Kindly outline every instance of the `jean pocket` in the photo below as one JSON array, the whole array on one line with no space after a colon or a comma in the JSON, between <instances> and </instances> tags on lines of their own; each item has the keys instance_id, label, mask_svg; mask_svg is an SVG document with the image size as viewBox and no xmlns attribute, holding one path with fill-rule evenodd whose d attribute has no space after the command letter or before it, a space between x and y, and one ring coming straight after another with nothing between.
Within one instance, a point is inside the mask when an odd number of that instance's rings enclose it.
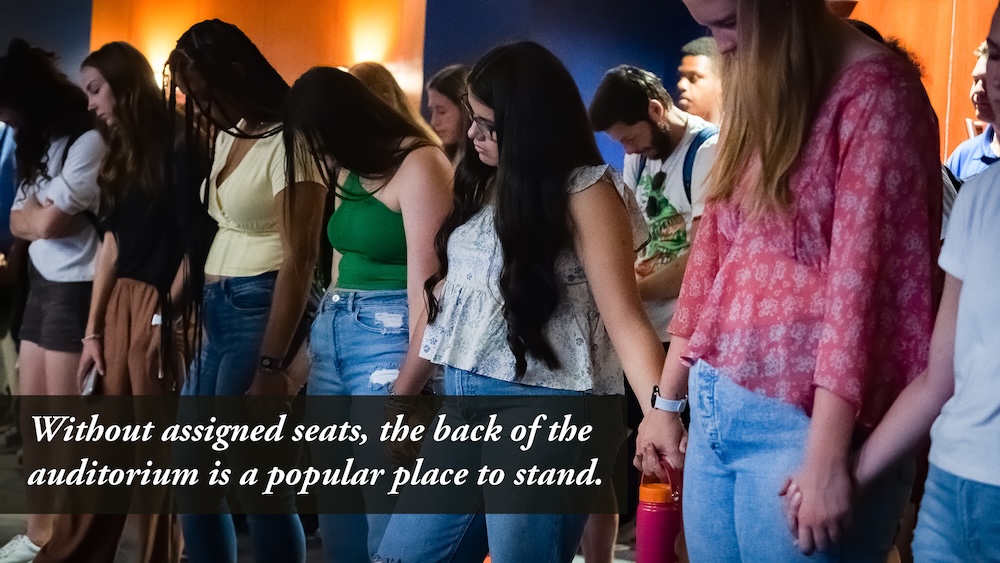
<instances>
[{"instance_id":1,"label":"jean pocket","mask_svg":"<svg viewBox=\"0 0 1000 563\"><path fill-rule=\"evenodd\" d=\"M229 302L233 309L243 312L254 313L259 313L268 311L271 305L273 297L273 293L270 288L262 287L249 287L245 288L234 288L229 297Z\"/></svg>"},{"instance_id":2,"label":"jean pocket","mask_svg":"<svg viewBox=\"0 0 1000 563\"><path fill-rule=\"evenodd\" d=\"M408 311L406 307L362 307L355 311L354 320L362 329L381 334L402 334L408 332Z\"/></svg>"}]
</instances>

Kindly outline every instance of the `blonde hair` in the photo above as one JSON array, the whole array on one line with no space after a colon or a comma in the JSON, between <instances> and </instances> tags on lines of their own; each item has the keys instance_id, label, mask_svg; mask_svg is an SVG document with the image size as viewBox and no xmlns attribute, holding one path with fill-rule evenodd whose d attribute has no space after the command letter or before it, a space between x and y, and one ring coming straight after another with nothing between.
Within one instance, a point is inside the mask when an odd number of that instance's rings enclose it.
<instances>
[{"instance_id":1,"label":"blonde hair","mask_svg":"<svg viewBox=\"0 0 1000 563\"><path fill-rule=\"evenodd\" d=\"M357 78L381 99L398 112L412 124L423 130L434 143L440 146L441 140L429 125L413 108L409 103L403 91L389 70L384 66L376 62L363 62L354 65L348 69L349 73Z\"/></svg>"},{"instance_id":2,"label":"blonde hair","mask_svg":"<svg viewBox=\"0 0 1000 563\"><path fill-rule=\"evenodd\" d=\"M739 54L730 53L723 56L725 84L723 91L724 113L721 136L708 199L712 201L736 201L750 217L759 218L770 212L787 210L792 202L789 177L809 136L817 108L838 65L837 45L832 43L835 21L822 0L739 0L737 16ZM742 182L748 183L737 193L736 186Z\"/></svg>"}]
</instances>

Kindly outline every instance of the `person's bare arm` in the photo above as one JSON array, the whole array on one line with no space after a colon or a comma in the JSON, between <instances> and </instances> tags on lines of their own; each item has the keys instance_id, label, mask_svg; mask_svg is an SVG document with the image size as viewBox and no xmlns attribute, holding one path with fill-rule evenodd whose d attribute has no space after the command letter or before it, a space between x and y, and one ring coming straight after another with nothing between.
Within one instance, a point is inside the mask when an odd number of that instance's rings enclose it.
<instances>
[{"instance_id":1,"label":"person's bare arm","mask_svg":"<svg viewBox=\"0 0 1000 563\"><path fill-rule=\"evenodd\" d=\"M98 251L95 262L95 269L88 320L86 328L82 354L80 359L77 377L82 389L86 374L96 365L98 374L105 375L105 367L103 349L103 335L105 328L105 318L112 291L117 280L116 265L118 254L117 242L112 232L106 232Z\"/></svg>"},{"instance_id":2,"label":"person's bare arm","mask_svg":"<svg viewBox=\"0 0 1000 563\"><path fill-rule=\"evenodd\" d=\"M636 277L640 298L644 301L663 301L677 298L679 296L684 274L690 254L689 250L670 262L656 269L648 275ZM688 234L689 240L693 242L700 221L700 217L693 219L691 228Z\"/></svg>"},{"instance_id":3,"label":"person's bare arm","mask_svg":"<svg viewBox=\"0 0 1000 563\"><path fill-rule=\"evenodd\" d=\"M407 245L407 295L409 310L409 347L398 377L393 386L393 393L399 395L418 395L432 374L434 364L418 356L427 320L426 300L424 294L424 282L439 269L434 246L435 237L452 206L452 173L450 165L444 153L435 147L425 147L413 151L404 162L397 174L405 174L406 184L399 194L400 208L402 213Z\"/></svg>"},{"instance_id":4,"label":"person's bare arm","mask_svg":"<svg viewBox=\"0 0 1000 563\"><path fill-rule=\"evenodd\" d=\"M633 265L634 261L633 240L626 209L620 196L613 185L603 180L593 186L570 196L569 200L570 214L573 222L575 245L600 314L616 351L622 362L626 377L637 398L650 397L664 361L662 345L647 317L636 288ZM645 414L651 409L649 403L639 400Z\"/></svg>"},{"instance_id":5,"label":"person's bare arm","mask_svg":"<svg viewBox=\"0 0 1000 563\"><path fill-rule=\"evenodd\" d=\"M864 488L900 459L915 450L927 437L933 423L940 413L944 405L954 394L954 358L959 298L963 282L948 273L931 341L928 368L905 388L860 451L854 473L858 486Z\"/></svg>"},{"instance_id":6,"label":"person's bare arm","mask_svg":"<svg viewBox=\"0 0 1000 563\"><path fill-rule=\"evenodd\" d=\"M59 238L68 235L76 225L74 220L76 216L66 213L48 201L44 204L39 203L33 194L25 198L23 208L11 210L10 221L11 233L16 237L30 241Z\"/></svg>"},{"instance_id":7,"label":"person's bare arm","mask_svg":"<svg viewBox=\"0 0 1000 563\"><path fill-rule=\"evenodd\" d=\"M275 284L270 313L261 348L261 356L279 359L285 358L297 327L305 309L319 251L319 241L323 208L327 189L317 182L299 182L275 195L276 206L281 210L280 235L283 255ZM295 196L289 199L289 190L295 190Z\"/></svg>"}]
</instances>

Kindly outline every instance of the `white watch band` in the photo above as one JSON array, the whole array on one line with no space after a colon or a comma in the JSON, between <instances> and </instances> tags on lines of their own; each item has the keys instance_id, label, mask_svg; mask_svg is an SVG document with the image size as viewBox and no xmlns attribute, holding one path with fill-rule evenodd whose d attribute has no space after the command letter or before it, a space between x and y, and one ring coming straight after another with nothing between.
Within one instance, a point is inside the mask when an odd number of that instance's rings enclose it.
<instances>
[{"instance_id":1,"label":"white watch band","mask_svg":"<svg viewBox=\"0 0 1000 563\"><path fill-rule=\"evenodd\" d=\"M658 391L658 386L654 388L652 396L652 407L658 410L674 413L682 413L687 405L687 397L679 400L670 400L660 397Z\"/></svg>"}]
</instances>

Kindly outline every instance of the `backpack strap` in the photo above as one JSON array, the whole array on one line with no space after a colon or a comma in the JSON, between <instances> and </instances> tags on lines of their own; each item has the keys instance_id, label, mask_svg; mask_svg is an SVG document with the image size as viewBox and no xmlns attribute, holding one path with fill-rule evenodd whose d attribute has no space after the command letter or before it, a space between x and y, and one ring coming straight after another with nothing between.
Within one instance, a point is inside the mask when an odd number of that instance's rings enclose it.
<instances>
[{"instance_id":1,"label":"backpack strap","mask_svg":"<svg viewBox=\"0 0 1000 563\"><path fill-rule=\"evenodd\" d=\"M687 150L683 164L682 175L684 189L689 203L693 205L692 194L692 184L693 168L698 150L707 140L718 135L719 131L715 126L709 125L697 132Z\"/></svg>"},{"instance_id":2,"label":"backpack strap","mask_svg":"<svg viewBox=\"0 0 1000 563\"><path fill-rule=\"evenodd\" d=\"M647 157L641 154L637 171L635 178L635 190L638 190L641 176L644 171L647 161Z\"/></svg>"}]
</instances>

